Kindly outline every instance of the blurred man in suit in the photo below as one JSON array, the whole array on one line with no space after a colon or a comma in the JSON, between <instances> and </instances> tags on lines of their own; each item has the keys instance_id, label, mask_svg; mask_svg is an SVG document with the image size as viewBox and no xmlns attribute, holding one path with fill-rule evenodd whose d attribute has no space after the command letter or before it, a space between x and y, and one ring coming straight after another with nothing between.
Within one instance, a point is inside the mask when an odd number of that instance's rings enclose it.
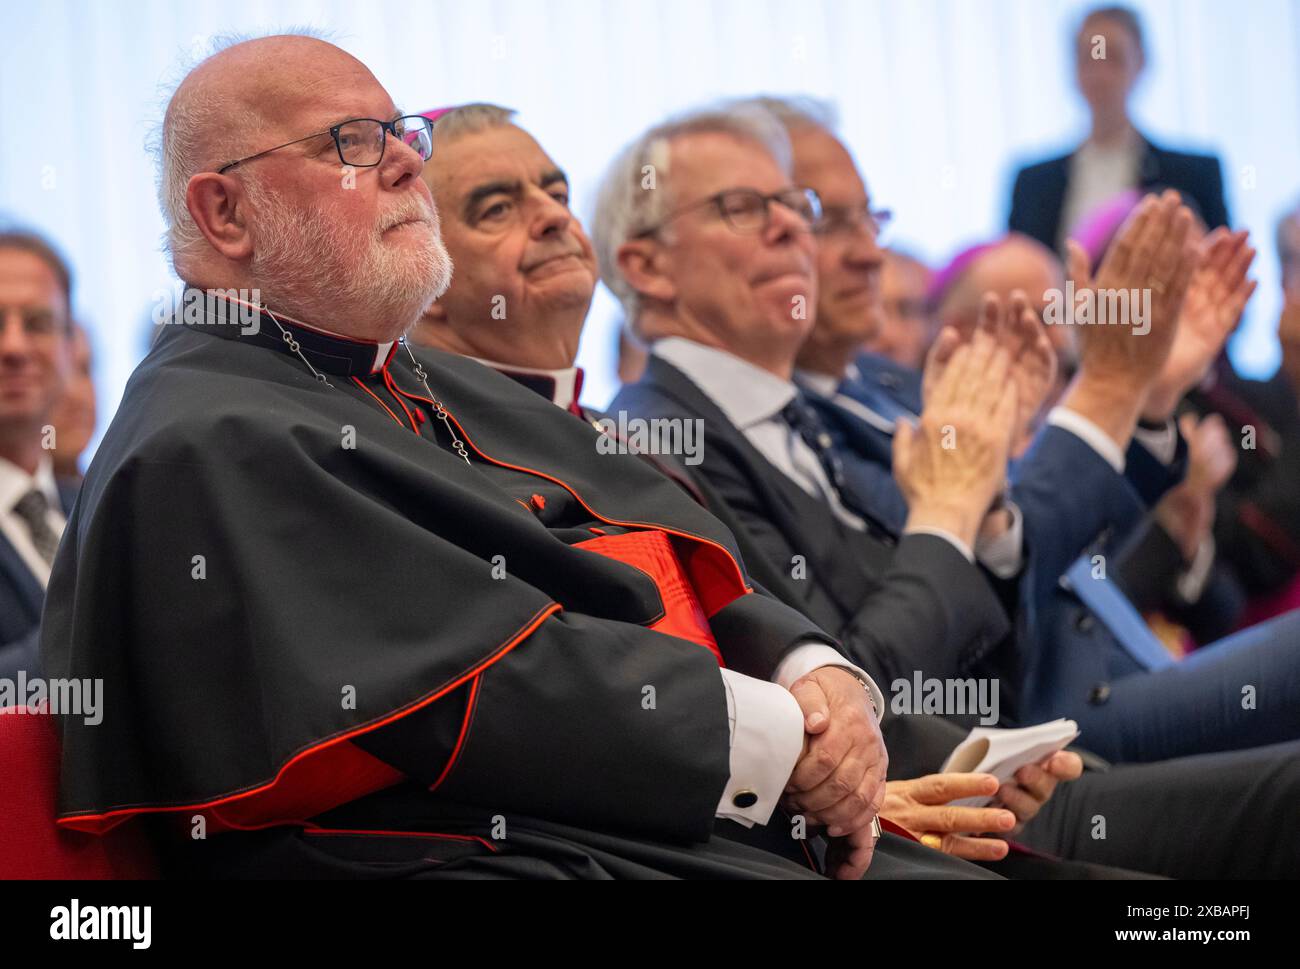
<instances>
[{"instance_id":1,"label":"blurred man in suit","mask_svg":"<svg viewBox=\"0 0 1300 969\"><path fill-rule=\"evenodd\" d=\"M71 330L71 273L65 260L44 240L30 232L0 232L0 677L12 676L19 670L34 671L37 660L37 629L54 554L75 495L75 487L57 484L51 455L58 443L51 419L69 377Z\"/></svg>"},{"instance_id":2,"label":"blurred man in suit","mask_svg":"<svg viewBox=\"0 0 1300 969\"><path fill-rule=\"evenodd\" d=\"M1116 482L1127 483L1138 502L1114 506L1131 512L1104 520L1111 536L1105 547L1089 551L1106 556L1107 571L1080 590L1066 589L1046 576L1040 588L1048 598L1038 617L1045 625L1044 644L1058 659L1036 665L1036 691L1046 691L1050 704L1075 703L1070 694L1109 697L1110 686L1132 663L1164 665L1167 661L1158 651L1141 649L1140 642L1155 645L1143 623L1124 621L1125 605L1119 598L1091 601L1087 593L1121 591L1138 614L1163 610L1171 620L1218 639L1231 630L1231 617L1241 607L1237 584L1218 566L1212 534L1214 495L1224 473L1209 466L1223 459L1223 439L1214 435L1215 424L1181 421L1188 444L1186 477L1170 487L1155 487L1170 474L1152 457L1161 454L1160 413L1151 410L1148 421L1137 426L1134 437L1144 442L1129 448L1122 474L1085 481L1086 465L1076 459L1060 461L1059 471L1071 480L1071 494L1096 496L1078 504L1060 499L1060 487L1032 489L1034 504L1069 512L1076 521L1099 506ZM1027 286L1043 277L1054 278L1051 287L1058 290L1064 281L1058 260L1044 246L1023 238L994 245L973 261L941 300L940 317L952 323L971 318L978 311L981 288ZM1213 343L1180 383L1196 379L1215 349ZM1232 328L1229 320L1208 326L1222 338ZM1023 461L1019 472L1025 481L1034 473L1029 461ZM1038 543L1051 542L1051 531L1033 536ZM1048 327L1059 334L1068 328ZM1190 296L1185 306L1200 299ZM1191 334L1192 322L1184 313Z\"/></svg>"},{"instance_id":3,"label":"blurred man in suit","mask_svg":"<svg viewBox=\"0 0 1300 969\"><path fill-rule=\"evenodd\" d=\"M930 269L918 259L897 249L884 249L881 270L882 307L879 328L864 343L863 349L914 370L920 370L936 332L929 311L927 296L932 277Z\"/></svg>"},{"instance_id":4,"label":"blurred man in suit","mask_svg":"<svg viewBox=\"0 0 1300 969\"><path fill-rule=\"evenodd\" d=\"M1010 231L1023 233L1062 253L1066 238L1079 221L1098 206L1128 189L1175 188L1210 229L1228 224L1220 164L1214 156L1179 153L1156 146L1134 127L1128 105L1147 61L1142 24L1131 8L1107 5L1087 13L1076 34L1074 48L1078 88L1091 112L1091 131L1085 143L1071 153L1023 168L1016 176L1009 219Z\"/></svg>"}]
</instances>

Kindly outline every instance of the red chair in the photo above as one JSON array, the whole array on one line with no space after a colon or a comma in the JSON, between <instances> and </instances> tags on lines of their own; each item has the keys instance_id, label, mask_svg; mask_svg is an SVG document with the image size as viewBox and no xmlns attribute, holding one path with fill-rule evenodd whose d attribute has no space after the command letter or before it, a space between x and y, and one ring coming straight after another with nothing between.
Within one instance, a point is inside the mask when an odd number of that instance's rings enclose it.
<instances>
[{"instance_id":1,"label":"red chair","mask_svg":"<svg viewBox=\"0 0 1300 969\"><path fill-rule=\"evenodd\" d=\"M139 827L128 822L101 837L62 829L55 823L60 756L58 736L50 715L0 708L0 879L135 879L159 877L155 854Z\"/></svg>"}]
</instances>

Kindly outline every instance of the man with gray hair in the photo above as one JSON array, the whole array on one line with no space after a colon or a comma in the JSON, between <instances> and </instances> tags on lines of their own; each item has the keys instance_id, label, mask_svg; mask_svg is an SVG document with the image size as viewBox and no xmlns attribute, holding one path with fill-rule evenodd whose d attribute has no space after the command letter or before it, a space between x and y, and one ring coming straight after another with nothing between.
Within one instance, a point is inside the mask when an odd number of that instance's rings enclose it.
<instances>
[{"instance_id":1,"label":"man with gray hair","mask_svg":"<svg viewBox=\"0 0 1300 969\"><path fill-rule=\"evenodd\" d=\"M402 113L366 66L335 46L303 36L274 36L226 47L191 71L172 97L163 131L163 196L177 272L202 298L163 330L134 376L88 476L55 565L41 648L51 675L102 679L106 716L95 730L64 722L59 824L94 834L141 815L154 820L170 869L196 874L328 877L820 877L822 866L780 820L770 828L801 860L716 835L767 825L788 785L810 793L804 823L832 826L825 873L855 879L872 863L886 761L874 710L884 706L878 687L814 623L752 587L728 530L635 456L599 454L597 432L505 377L463 356L398 345L431 301L446 292L451 269L422 167L434 150L431 119ZM905 841L887 838L872 875L983 877L983 872ZM528 213L538 205L530 157L506 159ZM544 259L538 281L562 275Z\"/></svg>"},{"instance_id":2,"label":"man with gray hair","mask_svg":"<svg viewBox=\"0 0 1300 969\"><path fill-rule=\"evenodd\" d=\"M943 402L910 439L898 472L913 502L902 537L881 527L877 513L846 494L841 469L827 452L828 439L792 379L795 357L811 327L818 294L812 230L821 210L816 193L792 183L790 145L781 124L762 109L700 111L656 126L633 142L613 164L602 186L594 234L604 280L623 301L632 329L650 345L651 357L643 380L622 390L610 408L640 419L703 420L706 445L698 473L719 491L768 560L796 575L812 614L852 616L836 623L853 655L871 658L871 668L891 680L921 668L927 676L952 676L978 665L1007 634L1006 616L992 587L974 564L970 552L983 511L1003 486L1015 391L1004 379L1010 356L990 336L1002 323L994 317L944 381ZM971 377L959 391L957 375L969 366ZM942 439L956 435L961 447L945 447Z\"/></svg>"}]
</instances>

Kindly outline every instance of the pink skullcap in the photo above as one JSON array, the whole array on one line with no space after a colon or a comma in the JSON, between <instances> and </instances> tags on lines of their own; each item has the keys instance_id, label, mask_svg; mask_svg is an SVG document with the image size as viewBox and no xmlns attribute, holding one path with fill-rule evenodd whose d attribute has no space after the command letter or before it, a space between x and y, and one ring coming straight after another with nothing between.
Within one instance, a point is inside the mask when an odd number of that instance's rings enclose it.
<instances>
[{"instance_id":1,"label":"pink skullcap","mask_svg":"<svg viewBox=\"0 0 1300 969\"><path fill-rule=\"evenodd\" d=\"M1005 237L1000 239L971 246L961 251L945 266L935 272L931 279L927 292L927 302L932 307L938 307L969 269L980 257L999 246L1005 241Z\"/></svg>"},{"instance_id":2,"label":"pink skullcap","mask_svg":"<svg viewBox=\"0 0 1300 969\"><path fill-rule=\"evenodd\" d=\"M1095 269L1100 263L1106 251L1127 219L1141 201L1142 195L1139 191L1130 189L1104 202L1083 217L1069 233L1070 237L1078 241L1087 253L1090 265Z\"/></svg>"},{"instance_id":3,"label":"pink skullcap","mask_svg":"<svg viewBox=\"0 0 1300 969\"><path fill-rule=\"evenodd\" d=\"M439 118L457 109L459 105L438 108L420 112L420 116L424 117L436 123Z\"/></svg>"}]
</instances>

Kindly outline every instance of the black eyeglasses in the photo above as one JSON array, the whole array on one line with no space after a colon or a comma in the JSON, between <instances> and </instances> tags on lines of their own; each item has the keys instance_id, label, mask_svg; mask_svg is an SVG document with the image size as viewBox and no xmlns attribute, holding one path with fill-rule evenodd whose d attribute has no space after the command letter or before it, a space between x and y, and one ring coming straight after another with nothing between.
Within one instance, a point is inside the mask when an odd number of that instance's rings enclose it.
<instances>
[{"instance_id":1,"label":"black eyeglasses","mask_svg":"<svg viewBox=\"0 0 1300 969\"><path fill-rule=\"evenodd\" d=\"M770 223L772 202L778 203L791 210L811 227L821 218L821 202L816 192L809 188L791 187L767 195L750 188L738 188L728 189L677 210L655 226L637 233L638 238L652 236L673 220L684 214L709 206L715 207L721 217L734 231L748 233L764 231Z\"/></svg>"},{"instance_id":2,"label":"black eyeglasses","mask_svg":"<svg viewBox=\"0 0 1300 969\"><path fill-rule=\"evenodd\" d=\"M830 236L853 233L864 227L875 238L879 238L886 230L893 216L892 210L883 209L872 210L867 202L858 205L844 206L825 206L820 220L814 226L814 231L820 236Z\"/></svg>"},{"instance_id":3,"label":"black eyeglasses","mask_svg":"<svg viewBox=\"0 0 1300 969\"><path fill-rule=\"evenodd\" d=\"M220 175L237 166L298 143L327 135L332 136L341 164L356 168L375 167L381 163L389 134L415 150L425 162L432 155L432 134L434 122L424 116L401 116L393 121L364 118L347 120L330 128L228 163L216 171Z\"/></svg>"}]
</instances>

